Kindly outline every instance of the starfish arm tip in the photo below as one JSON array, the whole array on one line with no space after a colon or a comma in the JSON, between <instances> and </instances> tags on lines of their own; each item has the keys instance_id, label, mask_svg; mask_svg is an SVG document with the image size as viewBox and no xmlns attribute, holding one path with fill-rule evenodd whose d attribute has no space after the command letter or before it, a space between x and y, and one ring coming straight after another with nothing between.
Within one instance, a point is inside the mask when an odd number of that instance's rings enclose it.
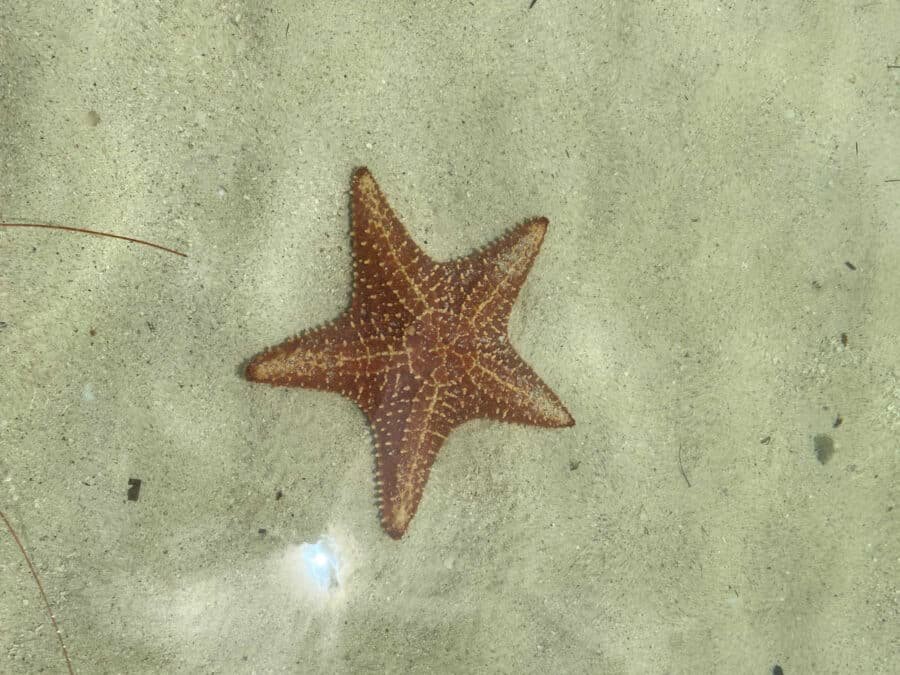
<instances>
[{"instance_id":1,"label":"starfish arm tip","mask_svg":"<svg viewBox=\"0 0 900 675\"><path fill-rule=\"evenodd\" d=\"M380 509L381 513L381 522L382 528L391 539L400 540L406 532L410 521L402 522L393 511L389 508L385 511L385 506L383 502Z\"/></svg>"},{"instance_id":2,"label":"starfish arm tip","mask_svg":"<svg viewBox=\"0 0 900 675\"><path fill-rule=\"evenodd\" d=\"M258 372L258 359L254 357L244 368L244 375L246 380L254 382L261 382L263 381Z\"/></svg>"},{"instance_id":3,"label":"starfish arm tip","mask_svg":"<svg viewBox=\"0 0 900 675\"><path fill-rule=\"evenodd\" d=\"M545 426L553 428L566 428L574 426L576 423L572 415L560 404L559 408L556 412L553 419L548 420Z\"/></svg>"},{"instance_id":4,"label":"starfish arm tip","mask_svg":"<svg viewBox=\"0 0 900 675\"><path fill-rule=\"evenodd\" d=\"M405 534L405 530L401 530L393 527L386 526L385 529L386 533L394 540L400 540L403 536Z\"/></svg>"}]
</instances>

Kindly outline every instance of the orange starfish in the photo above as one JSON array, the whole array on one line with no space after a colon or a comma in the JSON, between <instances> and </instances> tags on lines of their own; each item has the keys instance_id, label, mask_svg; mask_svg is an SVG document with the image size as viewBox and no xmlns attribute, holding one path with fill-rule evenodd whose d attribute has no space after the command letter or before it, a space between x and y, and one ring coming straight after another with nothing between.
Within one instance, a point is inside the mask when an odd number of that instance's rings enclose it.
<instances>
[{"instance_id":1,"label":"orange starfish","mask_svg":"<svg viewBox=\"0 0 900 675\"><path fill-rule=\"evenodd\" d=\"M451 262L435 262L418 247L391 209L369 170L359 167L352 178L351 195L354 281L351 305L337 320L288 340L253 357L246 370L248 380L279 386L303 387L340 393L356 402L367 415L374 433L378 497L382 526L393 539L402 537L415 513L436 454L453 428L470 419L483 418L547 427L567 427L575 422L554 392L525 363L510 344L506 327L513 304L541 245L549 221L543 216L526 221L481 250Z\"/></svg>"}]
</instances>

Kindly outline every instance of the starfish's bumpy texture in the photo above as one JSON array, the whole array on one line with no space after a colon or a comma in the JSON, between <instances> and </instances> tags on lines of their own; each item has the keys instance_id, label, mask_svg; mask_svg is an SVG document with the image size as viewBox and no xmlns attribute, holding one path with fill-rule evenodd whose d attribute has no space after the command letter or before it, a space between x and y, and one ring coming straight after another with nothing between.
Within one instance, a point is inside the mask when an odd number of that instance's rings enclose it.
<instances>
[{"instance_id":1,"label":"starfish's bumpy texture","mask_svg":"<svg viewBox=\"0 0 900 675\"><path fill-rule=\"evenodd\" d=\"M376 445L376 474L382 526L393 539L402 537L416 511L435 456L452 429L470 419L485 418L548 427L569 427L575 422L556 395L517 354L508 340L507 325L512 306L542 243L548 222L544 217L527 220L482 250L446 263L434 261L417 246L393 212L369 170L360 167L353 176L351 194L354 282L350 308L333 322L290 339L254 357L246 369L248 379L277 386L301 387L337 392L355 401L370 419Z\"/></svg>"}]
</instances>

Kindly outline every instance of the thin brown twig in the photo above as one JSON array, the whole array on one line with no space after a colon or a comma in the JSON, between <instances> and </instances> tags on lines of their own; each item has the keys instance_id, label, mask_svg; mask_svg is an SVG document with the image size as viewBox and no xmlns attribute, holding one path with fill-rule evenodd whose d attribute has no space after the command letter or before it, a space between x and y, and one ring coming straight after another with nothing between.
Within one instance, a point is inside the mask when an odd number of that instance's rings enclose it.
<instances>
[{"instance_id":1,"label":"thin brown twig","mask_svg":"<svg viewBox=\"0 0 900 675\"><path fill-rule=\"evenodd\" d=\"M107 237L144 245L168 252L183 257L188 257L185 253L157 244L147 241L116 234L83 228L59 225L24 223L0 223L0 227L18 227L41 228L75 232Z\"/></svg>"},{"instance_id":2,"label":"thin brown twig","mask_svg":"<svg viewBox=\"0 0 900 675\"><path fill-rule=\"evenodd\" d=\"M692 487L691 483L689 480L683 465L682 458L682 447L683 446L679 445L678 454L678 460L680 472L686 482L686 483L689 488Z\"/></svg>"},{"instance_id":3,"label":"thin brown twig","mask_svg":"<svg viewBox=\"0 0 900 675\"><path fill-rule=\"evenodd\" d=\"M0 510L0 515L27 563L32 576L34 579L41 595L66 661L69 674L74 675L74 672L69 655L60 630L39 576L26 550L20 540L15 530L4 513Z\"/></svg>"}]
</instances>

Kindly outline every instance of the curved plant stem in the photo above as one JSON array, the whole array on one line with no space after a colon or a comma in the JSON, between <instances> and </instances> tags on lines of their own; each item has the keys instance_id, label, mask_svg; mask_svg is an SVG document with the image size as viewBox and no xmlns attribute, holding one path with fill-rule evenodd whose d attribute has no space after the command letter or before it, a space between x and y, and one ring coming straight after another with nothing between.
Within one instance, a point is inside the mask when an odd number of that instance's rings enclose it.
<instances>
[{"instance_id":1,"label":"curved plant stem","mask_svg":"<svg viewBox=\"0 0 900 675\"><path fill-rule=\"evenodd\" d=\"M16 227L39 228L68 231L107 237L144 245L168 252L183 257L188 257L185 253L157 244L143 240L106 232L92 230L83 228L59 225L24 223L0 223L0 227Z\"/></svg>"},{"instance_id":2,"label":"curved plant stem","mask_svg":"<svg viewBox=\"0 0 900 675\"><path fill-rule=\"evenodd\" d=\"M0 515L27 563L31 573L39 590L64 656L69 674L74 675L74 672L69 655L60 630L39 576L28 554L11 524L4 513L0 510Z\"/></svg>"}]
</instances>

